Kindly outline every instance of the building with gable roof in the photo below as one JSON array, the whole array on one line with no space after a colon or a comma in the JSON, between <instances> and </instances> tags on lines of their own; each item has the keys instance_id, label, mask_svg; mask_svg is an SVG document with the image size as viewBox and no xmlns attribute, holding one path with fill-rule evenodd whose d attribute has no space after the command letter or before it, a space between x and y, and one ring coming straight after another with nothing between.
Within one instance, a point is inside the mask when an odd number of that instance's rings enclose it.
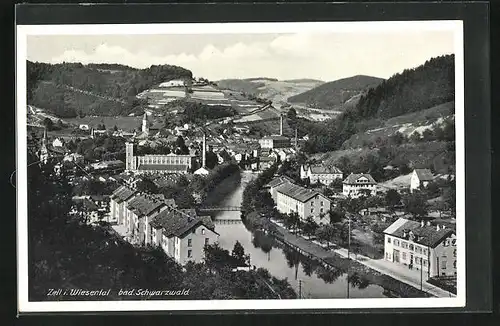
<instances>
[{"instance_id":1,"label":"building with gable roof","mask_svg":"<svg viewBox=\"0 0 500 326\"><path fill-rule=\"evenodd\" d=\"M402 218L399 218L384 231L385 242L384 246L385 260L390 261L396 264L401 264L413 269L422 270L427 278L437 276L456 276L456 264L457 254L455 225L448 223L437 223L433 224L429 221L414 221Z\"/></svg>"},{"instance_id":2,"label":"building with gable roof","mask_svg":"<svg viewBox=\"0 0 500 326\"><path fill-rule=\"evenodd\" d=\"M275 178L265 185L263 187L264 189L268 189L272 197L275 202L277 201L277 195L276 188L285 183L294 183L293 179L290 178L286 176L280 176Z\"/></svg>"},{"instance_id":3,"label":"building with gable roof","mask_svg":"<svg viewBox=\"0 0 500 326\"><path fill-rule=\"evenodd\" d=\"M311 216L317 224L322 224L329 223L329 218L327 218L327 214L330 210L331 202L328 198L318 192L294 184L289 182L284 182L276 187L276 205L279 212L287 214L296 212L300 218L304 220Z\"/></svg>"},{"instance_id":4,"label":"building with gable roof","mask_svg":"<svg viewBox=\"0 0 500 326\"><path fill-rule=\"evenodd\" d=\"M429 169L414 169L414 170L411 176L410 183L410 191L412 192L419 189L427 187L428 183L434 179L434 177L432 173Z\"/></svg>"},{"instance_id":5,"label":"building with gable roof","mask_svg":"<svg viewBox=\"0 0 500 326\"><path fill-rule=\"evenodd\" d=\"M309 179L310 183L320 183L326 185L331 184L334 180L343 178L343 174L341 170L333 166L329 167L319 164L314 165L302 165L300 169L300 173L301 179Z\"/></svg>"},{"instance_id":6,"label":"building with gable roof","mask_svg":"<svg viewBox=\"0 0 500 326\"><path fill-rule=\"evenodd\" d=\"M351 173L343 182L343 195L347 197L356 198L362 196L366 191L371 195L375 195L377 190L377 183L370 174L355 174Z\"/></svg>"},{"instance_id":7,"label":"building with gable roof","mask_svg":"<svg viewBox=\"0 0 500 326\"><path fill-rule=\"evenodd\" d=\"M204 259L204 247L217 242L219 235L215 230L215 226L210 216L197 216L195 209L170 209L160 213L151 221L151 234L150 243L154 246L161 247L166 254L173 258L179 263L183 265L190 261L198 263Z\"/></svg>"}]
</instances>

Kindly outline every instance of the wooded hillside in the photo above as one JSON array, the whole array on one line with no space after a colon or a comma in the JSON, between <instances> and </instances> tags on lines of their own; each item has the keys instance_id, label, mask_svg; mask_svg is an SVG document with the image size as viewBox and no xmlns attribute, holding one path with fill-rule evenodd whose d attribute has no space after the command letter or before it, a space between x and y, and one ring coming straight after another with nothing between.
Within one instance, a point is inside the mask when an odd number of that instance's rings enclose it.
<instances>
[{"instance_id":1,"label":"wooded hillside","mask_svg":"<svg viewBox=\"0 0 500 326\"><path fill-rule=\"evenodd\" d=\"M192 78L192 72L181 67L169 65L154 65L145 69L137 69L122 65L114 64L94 64L84 65L80 63L74 63L50 64L27 61L27 89L28 103L42 108L61 116L69 117L74 116L81 111L85 114L104 115L115 115L128 114L133 107L137 105L135 96L141 92L163 82L174 79ZM85 100L81 98L80 94L92 98L93 106L85 104Z\"/></svg>"}]
</instances>

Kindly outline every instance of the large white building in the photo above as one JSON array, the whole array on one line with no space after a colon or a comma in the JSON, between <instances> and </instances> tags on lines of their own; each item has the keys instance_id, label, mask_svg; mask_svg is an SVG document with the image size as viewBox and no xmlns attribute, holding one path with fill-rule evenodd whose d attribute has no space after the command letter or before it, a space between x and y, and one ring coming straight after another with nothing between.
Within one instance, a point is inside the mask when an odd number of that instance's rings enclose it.
<instances>
[{"instance_id":1,"label":"large white building","mask_svg":"<svg viewBox=\"0 0 500 326\"><path fill-rule=\"evenodd\" d=\"M325 185L329 185L335 180L339 179L342 180L343 174L341 170L336 167L332 166L333 167L328 167L321 165L302 165L300 171L301 179L309 179L310 183L320 183Z\"/></svg>"},{"instance_id":2,"label":"large white building","mask_svg":"<svg viewBox=\"0 0 500 326\"><path fill-rule=\"evenodd\" d=\"M330 210L331 202L327 197L315 191L287 182L285 182L276 187L276 205L279 212L287 214L296 212L302 220L306 220L309 216L313 218L316 223L321 224L329 223L329 218L327 214Z\"/></svg>"},{"instance_id":3,"label":"large white building","mask_svg":"<svg viewBox=\"0 0 500 326\"><path fill-rule=\"evenodd\" d=\"M164 155L160 154L134 155L134 144L131 142L126 142L126 170L138 173L152 173L156 172L173 173L180 173L185 174L190 172L195 164L196 156L192 155L177 155L172 153Z\"/></svg>"},{"instance_id":4,"label":"large white building","mask_svg":"<svg viewBox=\"0 0 500 326\"><path fill-rule=\"evenodd\" d=\"M365 193L367 193L370 195L375 195L377 190L377 183L370 174L355 174L351 173L343 182L343 195L349 197L355 198L359 197Z\"/></svg>"},{"instance_id":5,"label":"large white building","mask_svg":"<svg viewBox=\"0 0 500 326\"><path fill-rule=\"evenodd\" d=\"M456 240L456 234L454 225L437 224L433 225L429 222L408 220L403 218L400 218L384 230L385 242L384 248L385 256L385 260L398 264L407 266L412 269L421 270L425 279L436 276L456 276L456 269L457 251Z\"/></svg>"}]
</instances>

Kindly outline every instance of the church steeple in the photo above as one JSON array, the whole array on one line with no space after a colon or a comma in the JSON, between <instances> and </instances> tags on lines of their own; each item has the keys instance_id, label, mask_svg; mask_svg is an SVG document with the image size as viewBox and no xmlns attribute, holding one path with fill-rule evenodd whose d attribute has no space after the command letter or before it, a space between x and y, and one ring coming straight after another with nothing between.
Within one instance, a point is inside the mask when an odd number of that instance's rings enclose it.
<instances>
[{"instance_id":1,"label":"church steeple","mask_svg":"<svg viewBox=\"0 0 500 326\"><path fill-rule=\"evenodd\" d=\"M147 114L145 111L142 121L142 132L147 133L149 133L149 123L147 115Z\"/></svg>"},{"instance_id":2,"label":"church steeple","mask_svg":"<svg viewBox=\"0 0 500 326\"><path fill-rule=\"evenodd\" d=\"M41 149L40 147L39 155L40 161L44 164L46 164L48 160L49 156L47 145L48 141L47 136L47 128L44 128L44 132L41 144Z\"/></svg>"}]
</instances>

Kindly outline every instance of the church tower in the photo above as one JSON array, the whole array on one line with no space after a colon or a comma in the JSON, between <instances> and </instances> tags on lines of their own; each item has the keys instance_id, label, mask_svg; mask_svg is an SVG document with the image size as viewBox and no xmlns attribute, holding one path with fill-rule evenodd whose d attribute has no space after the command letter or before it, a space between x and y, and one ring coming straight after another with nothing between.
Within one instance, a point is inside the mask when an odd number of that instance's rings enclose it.
<instances>
[{"instance_id":1,"label":"church tower","mask_svg":"<svg viewBox=\"0 0 500 326\"><path fill-rule=\"evenodd\" d=\"M39 157L41 162L44 164L46 164L48 160L49 156L49 154L47 146L47 130L48 129L44 128L44 132L41 145Z\"/></svg>"},{"instance_id":2,"label":"church tower","mask_svg":"<svg viewBox=\"0 0 500 326\"><path fill-rule=\"evenodd\" d=\"M142 121L142 132L145 133L149 133L149 123L147 115L147 113L144 113L144 115Z\"/></svg>"},{"instance_id":3,"label":"church tower","mask_svg":"<svg viewBox=\"0 0 500 326\"><path fill-rule=\"evenodd\" d=\"M126 170L129 171L134 171L136 168L134 153L134 144L130 142L126 142L125 147L126 145Z\"/></svg>"}]
</instances>

